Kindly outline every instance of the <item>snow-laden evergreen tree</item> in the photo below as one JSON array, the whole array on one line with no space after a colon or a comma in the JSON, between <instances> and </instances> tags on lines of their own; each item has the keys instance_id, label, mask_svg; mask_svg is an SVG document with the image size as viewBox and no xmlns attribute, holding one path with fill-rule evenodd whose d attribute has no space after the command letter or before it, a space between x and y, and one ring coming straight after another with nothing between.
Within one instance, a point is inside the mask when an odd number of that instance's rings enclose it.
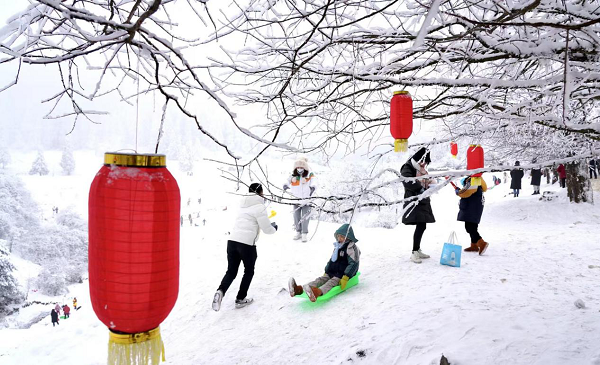
<instances>
[{"instance_id":1,"label":"snow-laden evergreen tree","mask_svg":"<svg viewBox=\"0 0 600 365\"><path fill-rule=\"evenodd\" d=\"M11 162L11 156L7 149L5 148L0 147L0 165L1 165L3 169Z\"/></svg>"},{"instance_id":2,"label":"snow-laden evergreen tree","mask_svg":"<svg viewBox=\"0 0 600 365\"><path fill-rule=\"evenodd\" d=\"M0 239L7 240L11 251L18 242L18 239L27 231L36 229L40 224L37 214L38 210L37 206L26 189L21 181L17 177L0 172Z\"/></svg>"},{"instance_id":3,"label":"snow-laden evergreen tree","mask_svg":"<svg viewBox=\"0 0 600 365\"><path fill-rule=\"evenodd\" d=\"M39 174L40 176L49 174L49 170L46 163L42 152L38 150L38 154L32 165L32 167L29 172L30 176L31 175Z\"/></svg>"},{"instance_id":4,"label":"snow-laden evergreen tree","mask_svg":"<svg viewBox=\"0 0 600 365\"><path fill-rule=\"evenodd\" d=\"M56 296L66 294L68 291L66 285L66 274L65 269L66 265L64 259L54 259L47 262L36 279L35 284L41 293L50 296Z\"/></svg>"},{"instance_id":5,"label":"snow-laden evergreen tree","mask_svg":"<svg viewBox=\"0 0 600 365\"><path fill-rule=\"evenodd\" d=\"M8 250L5 246L6 242L0 239L0 317L9 313L23 301L25 297L16 279L13 274L15 268L10 259L10 254Z\"/></svg>"},{"instance_id":6,"label":"snow-laden evergreen tree","mask_svg":"<svg viewBox=\"0 0 600 365\"><path fill-rule=\"evenodd\" d=\"M70 148L66 146L63 150L60 165L66 175L70 175L74 172L75 168L75 160L72 152Z\"/></svg>"}]
</instances>

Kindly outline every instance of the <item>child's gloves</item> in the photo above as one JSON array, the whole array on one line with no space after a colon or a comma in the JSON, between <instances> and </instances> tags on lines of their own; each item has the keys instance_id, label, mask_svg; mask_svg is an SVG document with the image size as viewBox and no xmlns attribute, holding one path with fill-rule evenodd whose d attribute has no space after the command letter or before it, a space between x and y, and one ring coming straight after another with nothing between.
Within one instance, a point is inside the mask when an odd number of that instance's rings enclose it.
<instances>
[{"instance_id":1,"label":"child's gloves","mask_svg":"<svg viewBox=\"0 0 600 365\"><path fill-rule=\"evenodd\" d=\"M272 227L275 228L276 232L278 229L278 227L276 223L275 222L271 222Z\"/></svg>"},{"instance_id":2,"label":"child's gloves","mask_svg":"<svg viewBox=\"0 0 600 365\"><path fill-rule=\"evenodd\" d=\"M459 188L457 186L455 189L455 192L458 196L459 192Z\"/></svg>"},{"instance_id":3,"label":"child's gloves","mask_svg":"<svg viewBox=\"0 0 600 365\"><path fill-rule=\"evenodd\" d=\"M316 188L316 187L311 186L310 189L310 195L312 196Z\"/></svg>"},{"instance_id":4,"label":"child's gloves","mask_svg":"<svg viewBox=\"0 0 600 365\"><path fill-rule=\"evenodd\" d=\"M348 282L349 278L348 276L344 275L340 280L340 285L342 290L345 290L346 286Z\"/></svg>"},{"instance_id":5,"label":"child's gloves","mask_svg":"<svg viewBox=\"0 0 600 365\"><path fill-rule=\"evenodd\" d=\"M284 192L285 190L289 189L289 185L285 184L284 183L283 188Z\"/></svg>"}]
</instances>

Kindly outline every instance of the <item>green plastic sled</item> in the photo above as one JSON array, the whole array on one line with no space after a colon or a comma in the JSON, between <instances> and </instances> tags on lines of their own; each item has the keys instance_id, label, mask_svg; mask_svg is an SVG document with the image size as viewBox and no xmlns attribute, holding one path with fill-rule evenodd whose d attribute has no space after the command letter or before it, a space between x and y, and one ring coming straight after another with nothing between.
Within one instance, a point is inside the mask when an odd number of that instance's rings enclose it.
<instances>
[{"instance_id":1,"label":"green plastic sled","mask_svg":"<svg viewBox=\"0 0 600 365\"><path fill-rule=\"evenodd\" d=\"M323 302L328 300L344 291L346 291L350 288L358 284L359 280L360 272L357 272L357 274L351 278L349 280L346 286L346 290L342 290L340 285L333 287L330 291L323 295L317 298L316 302ZM306 293L302 294L294 297L299 298L309 299Z\"/></svg>"}]
</instances>

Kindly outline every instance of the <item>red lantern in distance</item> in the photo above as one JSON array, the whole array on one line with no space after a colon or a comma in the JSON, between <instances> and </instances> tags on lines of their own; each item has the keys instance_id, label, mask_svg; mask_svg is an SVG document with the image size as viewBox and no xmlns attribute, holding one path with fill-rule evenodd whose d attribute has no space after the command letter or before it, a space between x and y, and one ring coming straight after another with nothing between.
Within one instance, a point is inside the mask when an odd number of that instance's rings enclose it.
<instances>
[{"instance_id":1,"label":"red lantern in distance","mask_svg":"<svg viewBox=\"0 0 600 365\"><path fill-rule=\"evenodd\" d=\"M164 358L164 348L158 325L170 314L178 296L179 276L180 192L176 181L166 167L166 157L162 155L152 155L105 153L104 165L96 175L91 185L89 197L89 286L92 305L97 317L110 329L108 364L146 364L148 360L154 365Z\"/></svg>"},{"instance_id":2,"label":"red lantern in distance","mask_svg":"<svg viewBox=\"0 0 600 365\"><path fill-rule=\"evenodd\" d=\"M458 153L458 147L456 142L450 142L450 151L453 158L456 158Z\"/></svg>"},{"instance_id":3,"label":"red lantern in distance","mask_svg":"<svg viewBox=\"0 0 600 365\"><path fill-rule=\"evenodd\" d=\"M475 169L484 168L484 151L481 145L470 145L467 151L467 170ZM471 186L481 186L481 177L483 173L478 173L471 176Z\"/></svg>"},{"instance_id":4,"label":"red lantern in distance","mask_svg":"<svg viewBox=\"0 0 600 365\"><path fill-rule=\"evenodd\" d=\"M407 151L408 143L408 138L411 136L413 127L413 112L412 99L408 91L395 91L390 104L390 130L392 135L395 140L394 145L394 152L403 152Z\"/></svg>"}]
</instances>

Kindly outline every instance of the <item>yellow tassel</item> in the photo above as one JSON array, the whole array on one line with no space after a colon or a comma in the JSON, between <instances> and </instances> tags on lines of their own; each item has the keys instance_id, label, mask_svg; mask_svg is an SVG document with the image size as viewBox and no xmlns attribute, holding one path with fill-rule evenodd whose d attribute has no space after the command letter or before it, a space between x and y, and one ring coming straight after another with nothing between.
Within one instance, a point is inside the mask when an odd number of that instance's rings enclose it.
<instances>
[{"instance_id":1,"label":"yellow tassel","mask_svg":"<svg viewBox=\"0 0 600 365\"><path fill-rule=\"evenodd\" d=\"M457 155L451 155L453 156L451 157L456 159L457 157Z\"/></svg>"},{"instance_id":2,"label":"yellow tassel","mask_svg":"<svg viewBox=\"0 0 600 365\"><path fill-rule=\"evenodd\" d=\"M119 334L109 331L108 358L107 365L146 365L148 364L155 365L159 364L160 360L165 361L165 354L164 345L160 333L159 327L146 332L131 334Z\"/></svg>"},{"instance_id":3,"label":"yellow tassel","mask_svg":"<svg viewBox=\"0 0 600 365\"><path fill-rule=\"evenodd\" d=\"M471 177L471 186L481 186L481 177Z\"/></svg>"},{"instance_id":4,"label":"yellow tassel","mask_svg":"<svg viewBox=\"0 0 600 365\"><path fill-rule=\"evenodd\" d=\"M408 148L408 140L406 139L395 139L394 146L394 151L397 152L406 152Z\"/></svg>"}]
</instances>

